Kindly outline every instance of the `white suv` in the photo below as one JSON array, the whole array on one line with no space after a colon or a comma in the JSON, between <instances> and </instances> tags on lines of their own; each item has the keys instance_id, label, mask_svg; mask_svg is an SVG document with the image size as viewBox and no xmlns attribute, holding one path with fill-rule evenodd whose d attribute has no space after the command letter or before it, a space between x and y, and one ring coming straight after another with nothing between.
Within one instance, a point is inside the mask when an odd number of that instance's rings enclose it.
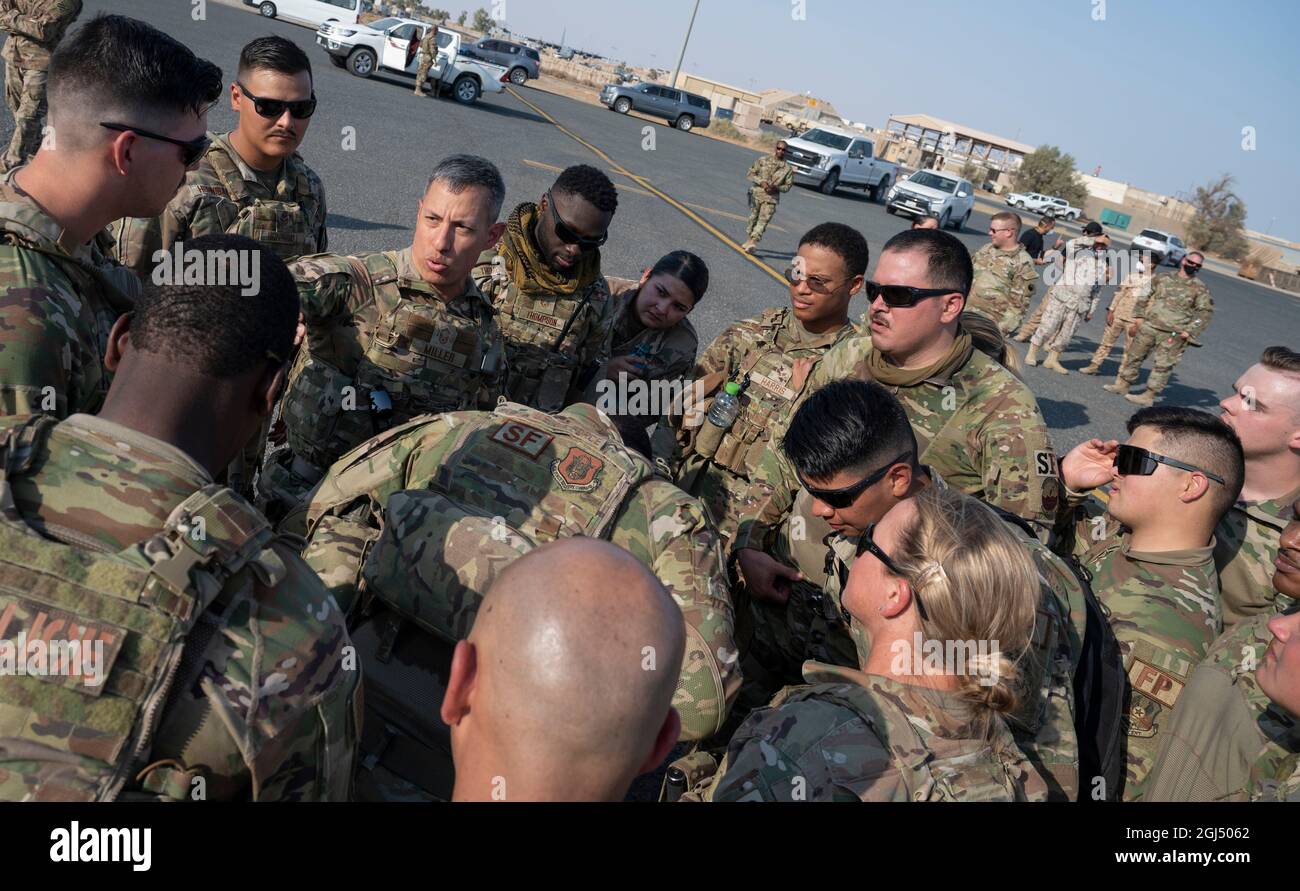
<instances>
[{"instance_id":1,"label":"white suv","mask_svg":"<svg viewBox=\"0 0 1300 891\"><path fill-rule=\"evenodd\" d=\"M1157 266L1166 262L1177 267L1188 252L1186 246L1178 236L1160 230L1144 229L1134 239L1132 243L1132 250L1150 251Z\"/></svg>"},{"instance_id":2,"label":"white suv","mask_svg":"<svg viewBox=\"0 0 1300 891\"><path fill-rule=\"evenodd\" d=\"M953 174L934 170L921 170L904 178L887 192L886 211L891 214L902 212L914 216L932 215L938 217L940 226L960 230L964 228L972 212L975 190L971 183Z\"/></svg>"}]
</instances>

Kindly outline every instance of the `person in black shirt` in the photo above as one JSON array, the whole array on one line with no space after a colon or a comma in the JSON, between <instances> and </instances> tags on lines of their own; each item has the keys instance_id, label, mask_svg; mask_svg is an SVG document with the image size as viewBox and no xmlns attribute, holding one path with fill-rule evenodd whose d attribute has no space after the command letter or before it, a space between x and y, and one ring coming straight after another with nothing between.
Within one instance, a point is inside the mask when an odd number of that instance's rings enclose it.
<instances>
[{"instance_id":1,"label":"person in black shirt","mask_svg":"<svg viewBox=\"0 0 1300 891\"><path fill-rule=\"evenodd\" d=\"M1048 215L1040 218L1038 222L1034 228L1023 231L1019 238L1019 242L1037 265L1045 265L1050 261L1043 258L1045 236L1055 228L1055 218ZM1063 244L1059 236L1052 250L1059 250Z\"/></svg>"}]
</instances>

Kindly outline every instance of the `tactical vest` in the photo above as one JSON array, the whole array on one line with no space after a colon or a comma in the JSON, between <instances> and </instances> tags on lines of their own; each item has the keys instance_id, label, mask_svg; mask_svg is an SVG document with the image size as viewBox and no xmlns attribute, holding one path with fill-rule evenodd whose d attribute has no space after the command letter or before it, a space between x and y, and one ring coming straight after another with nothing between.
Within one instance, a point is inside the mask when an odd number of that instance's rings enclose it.
<instances>
[{"instance_id":1,"label":"tactical vest","mask_svg":"<svg viewBox=\"0 0 1300 891\"><path fill-rule=\"evenodd\" d=\"M493 323L493 312L484 300L472 299L475 318L468 319L449 312L425 282L399 277L394 251L349 258L353 280L378 317L367 339L354 376L347 375L326 361L307 355L292 382L285 403L289 443L293 454L322 470L352 448L393 425L401 424L418 415L476 408L485 398L485 383L495 376L502 363L502 340ZM402 293L414 290L429 297L418 301Z\"/></svg>"},{"instance_id":2,"label":"tactical vest","mask_svg":"<svg viewBox=\"0 0 1300 891\"><path fill-rule=\"evenodd\" d=\"M290 201L253 196L249 183L221 143L215 142L204 156L225 190L226 194L239 208L236 218L226 229L226 233L246 236L269 248L280 258L286 260L318 252L321 248L317 241L319 205L306 174L296 156L283 162L289 167L282 174L291 178L292 195L299 200Z\"/></svg>"},{"instance_id":3,"label":"tactical vest","mask_svg":"<svg viewBox=\"0 0 1300 891\"><path fill-rule=\"evenodd\" d=\"M41 536L24 522L16 507L11 483L29 471L56 421L40 415L8 430L0 444L0 648L25 640L25 663L31 668L32 641L39 639L63 647L65 641L102 649L97 685L85 673L46 674L38 663L36 674L0 673L0 800L114 800L131 784L130 797L187 799L190 791L187 773L172 762L153 764L142 771L190 631L236 573L251 567L270 585L284 576L284 564L268 546L274 536L265 519L230 489L213 484L194 493L172 512L160 533L117 554L91 550L84 540L70 545Z\"/></svg>"}]
</instances>

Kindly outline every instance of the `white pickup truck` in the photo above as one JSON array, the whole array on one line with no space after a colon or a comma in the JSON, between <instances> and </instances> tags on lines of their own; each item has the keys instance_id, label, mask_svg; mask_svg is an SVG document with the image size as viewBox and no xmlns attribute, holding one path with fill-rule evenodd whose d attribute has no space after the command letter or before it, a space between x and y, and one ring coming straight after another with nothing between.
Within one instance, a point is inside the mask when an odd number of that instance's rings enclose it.
<instances>
[{"instance_id":1,"label":"white pickup truck","mask_svg":"<svg viewBox=\"0 0 1300 891\"><path fill-rule=\"evenodd\" d=\"M882 202L891 185L899 179L897 165L874 157L873 141L862 134L819 125L799 136L786 139L787 148L784 159L794 167L796 182L815 186L824 194L833 194L838 186L848 186L869 190L873 200Z\"/></svg>"},{"instance_id":2,"label":"white pickup truck","mask_svg":"<svg viewBox=\"0 0 1300 891\"><path fill-rule=\"evenodd\" d=\"M372 22L368 25L325 22L316 33L316 43L328 53L332 62L359 77L367 78L380 71L414 77L417 71L418 55L409 52L413 36L417 44L429 27L427 23L399 17L391 17ZM501 92L508 81L508 71L502 66L460 55L461 35L448 29L440 29L437 38L438 50L437 59L430 72L439 92L447 87L458 102L471 105L485 92Z\"/></svg>"},{"instance_id":3,"label":"white pickup truck","mask_svg":"<svg viewBox=\"0 0 1300 891\"><path fill-rule=\"evenodd\" d=\"M1072 221L1078 218L1081 213L1080 209L1073 206L1063 199L1034 192L1019 193L1013 192L1006 196L1006 203L1010 206L1015 207L1044 215L1050 215L1056 218Z\"/></svg>"}]
</instances>

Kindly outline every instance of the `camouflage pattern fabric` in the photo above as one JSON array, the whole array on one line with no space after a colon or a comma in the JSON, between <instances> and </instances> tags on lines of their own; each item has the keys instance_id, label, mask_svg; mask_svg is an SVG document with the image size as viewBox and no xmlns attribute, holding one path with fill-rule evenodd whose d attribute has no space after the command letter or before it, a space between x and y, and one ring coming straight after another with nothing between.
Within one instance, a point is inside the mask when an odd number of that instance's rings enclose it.
<instances>
[{"instance_id":1,"label":"camouflage pattern fabric","mask_svg":"<svg viewBox=\"0 0 1300 891\"><path fill-rule=\"evenodd\" d=\"M0 559L0 639L13 640L16 634L55 636L65 624L106 642L106 681L95 690L35 677L0 676L0 800L170 799L245 800L343 800L348 797L357 731L357 671L344 663L349 640L338 607L296 552L301 542L274 537L263 517L181 451L128 428L85 414L36 429L21 417L0 420L0 438L15 433L5 457L6 516L0 523L5 542ZM22 584L39 572L41 583Z\"/></svg>"},{"instance_id":2,"label":"camouflage pattern fabric","mask_svg":"<svg viewBox=\"0 0 1300 891\"><path fill-rule=\"evenodd\" d=\"M1108 309L1108 317L1112 319L1105 327L1098 347L1091 359L1090 366L1095 368L1108 358L1117 340L1123 335L1124 339L1123 354L1127 354L1129 339L1127 329L1135 317L1134 312L1139 301L1145 299L1150 291L1153 272L1134 271L1129 274L1117 289Z\"/></svg>"},{"instance_id":3,"label":"camouflage pattern fabric","mask_svg":"<svg viewBox=\"0 0 1300 891\"><path fill-rule=\"evenodd\" d=\"M1193 668L1203 658L1223 627L1218 578L1213 566L1213 541L1205 547L1155 553L1131 550L1128 533L1104 513L1099 502L1091 498L1074 510L1074 551L1092 575L1092 587L1120 643L1129 684L1129 704L1126 722L1126 773L1123 801L1143 800L1162 734L1172 719Z\"/></svg>"},{"instance_id":4,"label":"camouflage pattern fabric","mask_svg":"<svg viewBox=\"0 0 1300 891\"><path fill-rule=\"evenodd\" d=\"M415 82L417 91L421 90L434 63L438 52L437 40L438 28L434 26L426 30L419 44L419 59Z\"/></svg>"},{"instance_id":5,"label":"camouflage pattern fabric","mask_svg":"<svg viewBox=\"0 0 1300 891\"><path fill-rule=\"evenodd\" d=\"M804 669L808 686L783 690L770 707L751 714L733 738L708 799L714 801L1038 801L1047 799L1047 788L1016 745L1007 728L997 719L986 735L973 708L953 693L915 686L853 669L810 662Z\"/></svg>"},{"instance_id":6,"label":"camouflage pattern fabric","mask_svg":"<svg viewBox=\"0 0 1300 891\"><path fill-rule=\"evenodd\" d=\"M1047 296L1045 295L1033 312L1021 325L1014 338L1021 341L1027 340L1038 327L1048 304Z\"/></svg>"},{"instance_id":7,"label":"camouflage pattern fabric","mask_svg":"<svg viewBox=\"0 0 1300 891\"><path fill-rule=\"evenodd\" d=\"M26 162L40 147L43 136L43 126L47 111L46 88L48 66L52 52L82 10L82 0L9 0L0 12L0 29L9 32L1 55L5 64L5 102L14 118L14 132L3 158L3 169L8 170Z\"/></svg>"},{"instance_id":8,"label":"camouflage pattern fabric","mask_svg":"<svg viewBox=\"0 0 1300 891\"><path fill-rule=\"evenodd\" d=\"M1215 530L1216 545L1214 555L1220 583L1225 631L1255 615L1263 613L1270 615L1290 610L1297 603L1294 599L1274 589L1272 582L1281 534L1291 517L1293 505L1300 499L1300 488L1279 498L1262 502L1238 502L1229 509Z\"/></svg>"},{"instance_id":9,"label":"camouflage pattern fabric","mask_svg":"<svg viewBox=\"0 0 1300 891\"><path fill-rule=\"evenodd\" d=\"M1036 268L1023 246L1017 243L1013 250L1002 250L989 243L981 247L972 258L974 277L972 287L966 303L967 310L981 313L998 324L999 330L1008 335L1015 331L1026 311L1038 280Z\"/></svg>"},{"instance_id":10,"label":"camouflage pattern fabric","mask_svg":"<svg viewBox=\"0 0 1300 891\"><path fill-rule=\"evenodd\" d=\"M107 391L110 376L103 365L109 332L119 315L129 310L140 290L140 283L133 274L103 257L96 243L73 245L60 226L15 184L13 170L0 181L0 415L46 412L61 418L75 412L97 410Z\"/></svg>"},{"instance_id":11,"label":"camouflage pattern fabric","mask_svg":"<svg viewBox=\"0 0 1300 891\"><path fill-rule=\"evenodd\" d=\"M752 184L748 193L749 217L747 223L747 240L755 244L760 241L776 209L780 193L788 192L794 183L794 169L788 162L766 155L756 160L749 169L747 178ZM769 194L763 186L772 185L778 190L778 194Z\"/></svg>"},{"instance_id":12,"label":"camouflage pattern fabric","mask_svg":"<svg viewBox=\"0 0 1300 891\"><path fill-rule=\"evenodd\" d=\"M146 281L155 267L154 253L203 235L228 233L248 236L287 261L302 255L325 252L328 245L326 201L323 182L296 152L282 164L272 189L264 181L269 177L254 170L239 155L227 135L209 134L214 140L197 168L188 172L184 183L158 218L126 218L113 225L114 257Z\"/></svg>"},{"instance_id":13,"label":"camouflage pattern fabric","mask_svg":"<svg viewBox=\"0 0 1300 891\"><path fill-rule=\"evenodd\" d=\"M1059 353L1067 349L1077 327L1085 317L1091 318L1098 306L1101 286L1106 276L1106 262L1104 256L1096 256L1092 248L1094 241L1090 236L1070 240L1065 247L1065 260L1060 279L1053 284L1045 297L1039 323L1031 338L1033 344Z\"/></svg>"},{"instance_id":14,"label":"camouflage pattern fabric","mask_svg":"<svg viewBox=\"0 0 1300 891\"><path fill-rule=\"evenodd\" d=\"M681 451L676 463L678 483L703 501L719 531L728 539L735 533L752 475L774 429L784 428L801 394L807 391L808 370L801 377L795 366L798 361L814 367L833 346L856 332L851 323L819 335L806 331L788 307L766 309L759 317L735 323L717 336L697 361L693 377L703 382L706 395L713 396L728 380L742 383L740 413L710 455L698 451L702 426L680 428L678 435Z\"/></svg>"},{"instance_id":15,"label":"camouflage pattern fabric","mask_svg":"<svg viewBox=\"0 0 1300 891\"><path fill-rule=\"evenodd\" d=\"M1300 719L1271 701L1256 683L1255 673L1273 636L1266 626L1272 615L1258 615L1241 622L1218 638L1192 674L1179 699L1179 705L1164 731L1158 758L1148 781L1148 801L1296 800L1297 761L1300 756Z\"/></svg>"},{"instance_id":16,"label":"camouflage pattern fabric","mask_svg":"<svg viewBox=\"0 0 1300 891\"><path fill-rule=\"evenodd\" d=\"M1178 275L1156 275L1149 294L1134 310L1136 316L1143 320L1130 343L1117 377L1120 381L1131 386L1135 383L1143 362L1154 352L1153 369L1147 381L1147 390L1158 395L1167 385L1174 368L1180 360L1189 343L1201 335L1208 326L1213 314L1213 302L1206 284L1194 278L1183 278ZM1190 335L1186 339L1181 336L1182 331Z\"/></svg>"},{"instance_id":17,"label":"camouflage pattern fabric","mask_svg":"<svg viewBox=\"0 0 1300 891\"><path fill-rule=\"evenodd\" d=\"M506 389L508 399L546 411L556 411L580 398L577 383L581 371L602 361L602 322L609 298L608 286L600 271L600 254L594 250L581 255L571 277L564 277L550 269L542 257L534 236L538 207L527 202L515 208L507 222L507 232L495 249L484 252L472 273L474 281L497 311L499 325L505 340L509 371Z\"/></svg>"}]
</instances>

